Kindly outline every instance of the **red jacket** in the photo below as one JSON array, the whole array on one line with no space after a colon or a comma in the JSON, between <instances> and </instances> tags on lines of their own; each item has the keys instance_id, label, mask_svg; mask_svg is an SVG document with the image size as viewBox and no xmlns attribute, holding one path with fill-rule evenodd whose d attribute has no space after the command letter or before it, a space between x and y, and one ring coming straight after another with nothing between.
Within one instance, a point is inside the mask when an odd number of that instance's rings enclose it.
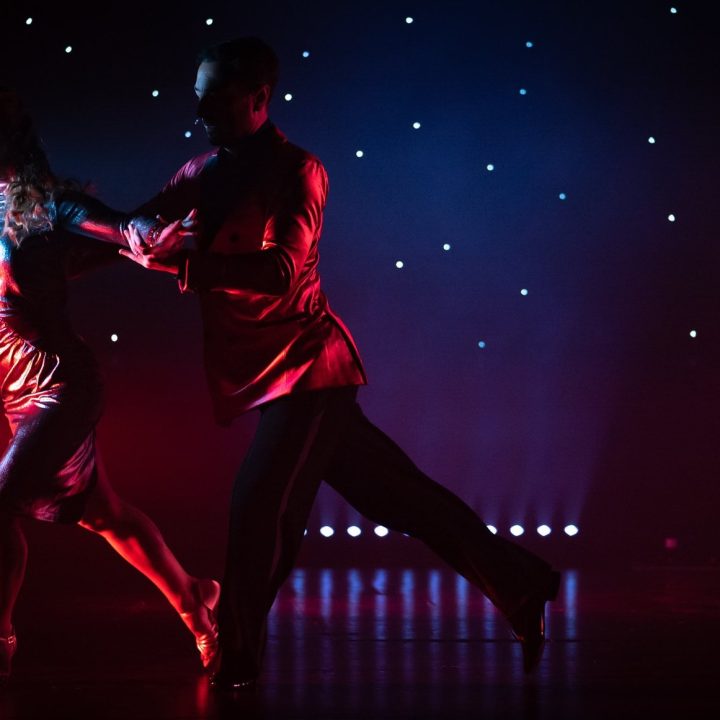
<instances>
[{"instance_id":1,"label":"red jacket","mask_svg":"<svg viewBox=\"0 0 720 720\"><path fill-rule=\"evenodd\" d=\"M168 220L184 217L190 209L197 208L203 236L196 249L185 252L179 275L180 290L196 292L200 298L204 327L206 372L217 420L224 425L243 412L291 392L367 383L356 345L344 324L332 311L320 287L318 246L328 185L326 171L317 158L293 144L268 122L233 155L221 149L193 158L182 167L156 197L140 209L144 213L158 213Z\"/></svg>"}]
</instances>

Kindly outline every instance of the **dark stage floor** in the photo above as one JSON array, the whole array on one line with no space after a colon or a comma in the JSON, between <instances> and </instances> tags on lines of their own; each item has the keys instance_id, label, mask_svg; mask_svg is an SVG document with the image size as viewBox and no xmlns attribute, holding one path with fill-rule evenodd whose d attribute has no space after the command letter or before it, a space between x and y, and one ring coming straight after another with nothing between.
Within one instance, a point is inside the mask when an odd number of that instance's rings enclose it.
<instances>
[{"instance_id":1,"label":"dark stage floor","mask_svg":"<svg viewBox=\"0 0 720 720\"><path fill-rule=\"evenodd\" d=\"M536 675L529 680L521 675L520 648L511 638L506 625L481 594L448 571L427 569L299 569L285 587L272 613L266 675L256 696L236 699L214 693L199 673L190 637L149 585L55 588L30 577L18 617L19 647L12 684L0 691L0 718L156 720L202 718L609 718L718 718L720 677L720 568L652 568L613 573L566 570L559 600L550 606L546 655Z\"/></svg>"}]
</instances>

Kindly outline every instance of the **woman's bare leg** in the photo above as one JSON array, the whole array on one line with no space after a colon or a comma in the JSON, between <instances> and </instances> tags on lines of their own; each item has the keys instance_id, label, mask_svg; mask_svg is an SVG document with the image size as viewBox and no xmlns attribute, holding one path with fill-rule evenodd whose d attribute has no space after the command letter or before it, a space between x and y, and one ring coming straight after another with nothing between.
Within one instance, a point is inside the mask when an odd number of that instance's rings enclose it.
<instances>
[{"instance_id":1,"label":"woman's bare leg","mask_svg":"<svg viewBox=\"0 0 720 720\"><path fill-rule=\"evenodd\" d=\"M16 601L24 579L27 560L27 543L18 518L9 514L0 512L0 638L8 638L13 632L12 616Z\"/></svg>"},{"instance_id":2,"label":"woman's bare leg","mask_svg":"<svg viewBox=\"0 0 720 720\"><path fill-rule=\"evenodd\" d=\"M200 643L210 644L216 637L214 614L207 609L216 607L219 593L218 586L209 580L202 580L189 575L180 564L165 542L158 528L148 516L118 496L111 487L104 472L100 469L98 483L86 506L86 511L78 525L102 536L120 556L151 580L167 599L196 637L205 664L206 658Z\"/></svg>"}]
</instances>

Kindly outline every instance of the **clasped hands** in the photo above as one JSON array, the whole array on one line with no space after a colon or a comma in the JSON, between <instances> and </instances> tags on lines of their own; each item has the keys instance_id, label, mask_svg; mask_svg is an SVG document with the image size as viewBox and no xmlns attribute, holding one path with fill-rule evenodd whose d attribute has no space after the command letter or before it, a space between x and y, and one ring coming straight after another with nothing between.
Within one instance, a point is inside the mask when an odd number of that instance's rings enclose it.
<instances>
[{"instance_id":1,"label":"clasped hands","mask_svg":"<svg viewBox=\"0 0 720 720\"><path fill-rule=\"evenodd\" d=\"M167 223L161 216L157 216L158 221L165 225L154 240L151 245L143 238L135 225L131 221L123 234L128 244L128 249L123 248L119 249L120 254L147 269L177 274L179 267L179 254L184 248L187 240L197 240L199 233L199 227L196 209L192 209L185 218Z\"/></svg>"}]
</instances>

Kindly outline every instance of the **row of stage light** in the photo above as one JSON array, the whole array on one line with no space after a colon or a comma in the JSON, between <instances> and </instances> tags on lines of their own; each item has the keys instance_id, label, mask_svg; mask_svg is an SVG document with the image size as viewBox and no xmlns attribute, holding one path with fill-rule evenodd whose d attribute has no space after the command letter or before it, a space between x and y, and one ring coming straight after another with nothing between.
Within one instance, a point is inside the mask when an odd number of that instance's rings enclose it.
<instances>
[{"instance_id":1,"label":"row of stage light","mask_svg":"<svg viewBox=\"0 0 720 720\"><path fill-rule=\"evenodd\" d=\"M329 538L335 535L336 531L333 527L326 525L320 528L319 532L324 538ZM579 532L579 528L572 524L568 524L563 529L564 534L571 537L576 536ZM359 526L352 525L346 528L346 533L352 537L359 537L363 532ZM536 528L536 533L543 537L547 537L552 533L552 529L547 525L543 524ZM526 531L524 527L516 524L509 528L509 533L516 537L523 535ZM379 537L385 537L389 535L390 531L386 527L378 525L374 527L373 533ZM488 529L495 535L498 531L495 526L487 525ZM305 530L305 536L309 532Z\"/></svg>"}]
</instances>

